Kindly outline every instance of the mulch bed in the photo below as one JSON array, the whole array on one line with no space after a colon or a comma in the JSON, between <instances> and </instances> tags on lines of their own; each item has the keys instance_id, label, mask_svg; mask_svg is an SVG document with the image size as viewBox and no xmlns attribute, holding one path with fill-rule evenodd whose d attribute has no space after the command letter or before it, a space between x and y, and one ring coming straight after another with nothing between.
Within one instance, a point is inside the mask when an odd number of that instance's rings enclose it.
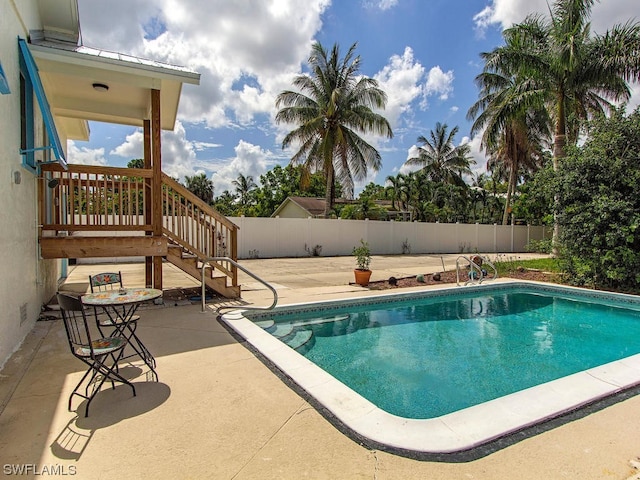
<instances>
[{"instance_id":1,"label":"mulch bed","mask_svg":"<svg viewBox=\"0 0 640 480\"><path fill-rule=\"evenodd\" d=\"M456 283L456 271L439 272L440 279L434 279L434 274L424 274L422 277L423 281L418 281L418 276L404 277L395 279L395 285L386 280L370 282L368 286L369 290L382 290L411 287ZM508 274L508 278L557 283L561 281L557 274L527 269L519 269ZM460 282L465 282L466 270L461 272Z\"/></svg>"},{"instance_id":2,"label":"mulch bed","mask_svg":"<svg viewBox=\"0 0 640 480\"><path fill-rule=\"evenodd\" d=\"M396 285L391 285L388 280L374 281L369 283L367 288L371 290L382 290L433 285L439 285L456 283L456 271L447 271L443 273L439 272L440 280L434 280L434 274L423 274L424 281L418 281L416 276L396 278ZM200 303L201 287L193 287L191 288L184 288L168 289L164 291L163 297L165 304L178 301L190 300L194 303ZM535 270L523 269L512 272L508 275L508 278L538 281L560 283L559 275ZM218 297L215 293L207 289L207 297L211 296ZM466 270L461 273L461 282L465 280ZM196 302L190 299L193 297L198 297Z\"/></svg>"}]
</instances>

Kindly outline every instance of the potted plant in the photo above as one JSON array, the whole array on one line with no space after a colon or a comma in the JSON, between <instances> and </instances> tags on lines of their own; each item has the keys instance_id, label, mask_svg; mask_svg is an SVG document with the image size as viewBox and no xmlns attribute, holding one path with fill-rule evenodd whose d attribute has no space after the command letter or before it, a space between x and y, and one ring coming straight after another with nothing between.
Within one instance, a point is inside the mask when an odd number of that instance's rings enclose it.
<instances>
[{"instance_id":1,"label":"potted plant","mask_svg":"<svg viewBox=\"0 0 640 480\"><path fill-rule=\"evenodd\" d=\"M362 286L367 286L369 282L372 273L369 268L371 261L371 252L368 243L361 239L361 242L359 246L354 247L352 252L356 259L356 269L354 270L355 278L355 283L356 283Z\"/></svg>"}]
</instances>

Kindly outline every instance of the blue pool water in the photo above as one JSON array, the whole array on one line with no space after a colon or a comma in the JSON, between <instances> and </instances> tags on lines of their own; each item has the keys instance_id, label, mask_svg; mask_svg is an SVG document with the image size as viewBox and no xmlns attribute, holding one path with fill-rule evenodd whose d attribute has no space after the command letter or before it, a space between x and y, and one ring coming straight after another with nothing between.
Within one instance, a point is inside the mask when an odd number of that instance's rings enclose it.
<instances>
[{"instance_id":1,"label":"blue pool water","mask_svg":"<svg viewBox=\"0 0 640 480\"><path fill-rule=\"evenodd\" d=\"M597 303L592 298L519 287L489 290L485 293L462 293L385 303L290 313L269 318L260 317L254 321L383 410L402 417L418 419L433 418L609 362L640 353L640 306L630 303L618 305L612 300Z\"/></svg>"}]
</instances>

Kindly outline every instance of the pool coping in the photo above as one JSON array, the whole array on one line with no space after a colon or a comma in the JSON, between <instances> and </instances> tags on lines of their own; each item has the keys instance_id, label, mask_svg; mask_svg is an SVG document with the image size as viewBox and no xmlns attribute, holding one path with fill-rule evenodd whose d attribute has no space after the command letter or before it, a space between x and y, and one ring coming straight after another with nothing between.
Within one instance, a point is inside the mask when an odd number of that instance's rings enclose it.
<instances>
[{"instance_id":1,"label":"pool coping","mask_svg":"<svg viewBox=\"0 0 640 480\"><path fill-rule=\"evenodd\" d=\"M356 434L377 444L399 450L424 454L446 454L466 451L570 412L640 384L640 354L631 356L438 417L429 419L408 419L385 412L303 356L261 328L245 316L241 309L220 316L222 321L245 340L348 429ZM404 298L443 295L453 291L495 288L497 283L462 287L452 287L378 295L374 297L359 297L284 305L278 308L284 310L308 310L320 305L334 307L353 302L364 303L393 301ZM608 297L640 305L640 298L628 295L588 290L539 282L519 281L500 281L499 287L534 286L555 291L570 291L586 297L604 298Z\"/></svg>"}]
</instances>

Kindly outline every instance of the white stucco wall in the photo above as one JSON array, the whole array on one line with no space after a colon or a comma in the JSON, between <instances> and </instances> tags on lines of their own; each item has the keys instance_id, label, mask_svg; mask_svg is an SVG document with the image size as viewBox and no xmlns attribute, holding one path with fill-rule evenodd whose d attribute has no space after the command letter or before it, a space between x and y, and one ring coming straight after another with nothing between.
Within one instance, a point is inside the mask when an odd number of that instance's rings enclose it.
<instances>
[{"instance_id":1,"label":"white stucco wall","mask_svg":"<svg viewBox=\"0 0 640 480\"><path fill-rule=\"evenodd\" d=\"M32 173L22 167L22 158L20 154L20 107L19 62L17 37L28 38L28 30L41 28L36 0L0 1L0 60L9 84L10 94L0 96L0 206L0 313L0 367L4 364L13 351L17 349L38 318L42 304L48 301L55 292L59 274L58 261L38 261L36 178ZM43 134L40 114L36 105L36 142L40 142ZM62 143L66 145L65 133L59 131ZM15 171L20 174L20 184L15 181Z\"/></svg>"}]
</instances>

